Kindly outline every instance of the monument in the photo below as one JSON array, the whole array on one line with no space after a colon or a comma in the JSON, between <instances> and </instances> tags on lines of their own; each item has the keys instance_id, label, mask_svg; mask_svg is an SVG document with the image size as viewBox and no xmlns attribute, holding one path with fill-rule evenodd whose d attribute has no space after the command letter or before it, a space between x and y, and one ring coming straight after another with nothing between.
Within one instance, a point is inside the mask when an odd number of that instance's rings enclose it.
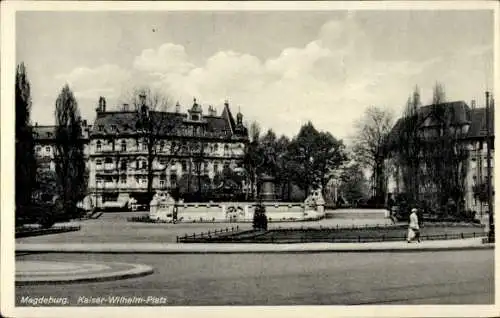
<instances>
[{"instance_id":1,"label":"monument","mask_svg":"<svg viewBox=\"0 0 500 318\"><path fill-rule=\"evenodd\" d=\"M260 193L259 193L261 201L276 201L275 184L275 178L266 174L261 174L260 179L261 185L260 189Z\"/></svg>"},{"instance_id":2,"label":"monument","mask_svg":"<svg viewBox=\"0 0 500 318\"><path fill-rule=\"evenodd\" d=\"M157 191L153 197L150 203L150 209L149 218L156 221L169 222L174 222L174 215L176 202L170 194L170 193L162 191Z\"/></svg>"}]
</instances>

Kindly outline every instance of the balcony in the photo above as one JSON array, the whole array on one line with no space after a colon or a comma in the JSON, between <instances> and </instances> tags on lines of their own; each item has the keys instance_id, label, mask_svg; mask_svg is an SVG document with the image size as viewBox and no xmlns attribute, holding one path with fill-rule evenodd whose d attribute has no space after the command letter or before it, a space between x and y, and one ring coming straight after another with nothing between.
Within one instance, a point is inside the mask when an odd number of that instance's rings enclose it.
<instances>
[{"instance_id":1,"label":"balcony","mask_svg":"<svg viewBox=\"0 0 500 318\"><path fill-rule=\"evenodd\" d=\"M115 170L116 169L116 165L112 163L105 163L104 166L104 170L107 171Z\"/></svg>"}]
</instances>

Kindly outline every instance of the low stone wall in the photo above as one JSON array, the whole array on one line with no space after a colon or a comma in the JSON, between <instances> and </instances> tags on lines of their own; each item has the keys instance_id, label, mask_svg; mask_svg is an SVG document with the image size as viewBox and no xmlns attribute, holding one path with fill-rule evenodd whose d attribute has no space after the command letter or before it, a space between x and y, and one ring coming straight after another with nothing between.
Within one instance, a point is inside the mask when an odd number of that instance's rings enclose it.
<instances>
[{"instance_id":1,"label":"low stone wall","mask_svg":"<svg viewBox=\"0 0 500 318\"><path fill-rule=\"evenodd\" d=\"M256 204L247 202L224 202L220 203L176 203L177 211L177 220L180 222L252 222ZM297 221L311 219L318 219L324 217L324 213L321 207L315 210L307 210L304 204L296 203L268 203L264 203L266 210L266 216L270 222L283 221Z\"/></svg>"}]
</instances>

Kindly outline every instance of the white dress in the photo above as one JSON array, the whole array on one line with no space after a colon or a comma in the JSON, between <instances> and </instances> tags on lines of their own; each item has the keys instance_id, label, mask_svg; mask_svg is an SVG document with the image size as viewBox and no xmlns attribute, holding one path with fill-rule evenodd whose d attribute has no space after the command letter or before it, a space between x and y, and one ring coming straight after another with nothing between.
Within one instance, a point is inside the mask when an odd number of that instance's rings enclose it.
<instances>
[{"instance_id":1,"label":"white dress","mask_svg":"<svg viewBox=\"0 0 500 318\"><path fill-rule=\"evenodd\" d=\"M410 241L416 236L415 230L419 230L418 217L416 213L412 213L410 216L410 221L409 225L408 234L407 240Z\"/></svg>"}]
</instances>

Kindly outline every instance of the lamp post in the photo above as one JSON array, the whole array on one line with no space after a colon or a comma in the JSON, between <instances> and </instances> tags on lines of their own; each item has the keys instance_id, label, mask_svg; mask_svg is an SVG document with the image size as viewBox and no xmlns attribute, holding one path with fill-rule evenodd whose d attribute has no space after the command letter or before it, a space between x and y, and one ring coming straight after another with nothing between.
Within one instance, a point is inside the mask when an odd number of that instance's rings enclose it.
<instances>
[{"instance_id":1,"label":"lamp post","mask_svg":"<svg viewBox=\"0 0 500 318\"><path fill-rule=\"evenodd\" d=\"M486 91L486 115L487 145L487 177L488 199L489 226L488 241L492 244L495 240L494 225L494 218L493 213L494 213L492 197L492 189L491 166L491 134L490 115L491 117L490 110L490 98L489 93L490 92Z\"/></svg>"}]
</instances>

